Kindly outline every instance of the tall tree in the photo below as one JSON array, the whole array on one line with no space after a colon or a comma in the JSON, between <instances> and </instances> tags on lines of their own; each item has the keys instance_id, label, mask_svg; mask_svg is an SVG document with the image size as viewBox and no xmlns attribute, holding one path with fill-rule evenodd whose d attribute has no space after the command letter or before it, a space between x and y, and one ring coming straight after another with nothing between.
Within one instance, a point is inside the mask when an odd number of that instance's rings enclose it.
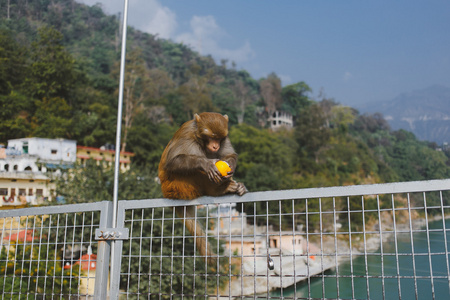
<instances>
[{"instance_id":1,"label":"tall tree","mask_svg":"<svg viewBox=\"0 0 450 300\"><path fill-rule=\"evenodd\" d=\"M232 90L236 100L238 108L238 113L237 118L238 120L238 124L242 124L244 121L245 110L248 105L252 102L252 97L250 93L250 88L244 84L245 83L241 80L235 80L233 85L231 87Z\"/></svg>"},{"instance_id":2,"label":"tall tree","mask_svg":"<svg viewBox=\"0 0 450 300\"><path fill-rule=\"evenodd\" d=\"M320 105L316 103L305 109L299 118L295 131L295 138L299 146L300 156L314 158L315 161L318 162L319 151L326 143L330 137L330 130L326 122L326 117L324 112Z\"/></svg>"},{"instance_id":3,"label":"tall tree","mask_svg":"<svg viewBox=\"0 0 450 300\"><path fill-rule=\"evenodd\" d=\"M25 47L21 46L13 37L13 32L1 29L0 32L0 118L0 142L5 143L8 139L12 138L28 136L31 130L30 125L29 118L33 110L33 101L21 92L20 86L25 79L27 74L28 67L27 63L28 51Z\"/></svg>"},{"instance_id":4,"label":"tall tree","mask_svg":"<svg viewBox=\"0 0 450 300\"><path fill-rule=\"evenodd\" d=\"M41 100L45 98L49 99L53 97L60 97L70 101L71 92L77 80L77 73L75 67L75 61L71 55L66 50L62 43L63 37L61 33L51 27L43 27L38 29L39 39L31 44L31 61L30 71L24 85L30 96Z\"/></svg>"},{"instance_id":5,"label":"tall tree","mask_svg":"<svg viewBox=\"0 0 450 300\"><path fill-rule=\"evenodd\" d=\"M143 102L150 94L149 73L144 60L142 57L142 51L140 48L136 48L127 53L127 61L124 78L124 91L123 96L124 106L124 125L121 150L125 151L128 137L128 133L133 123L135 117L143 108ZM119 68L119 64L116 64L115 69L115 74L118 75Z\"/></svg>"},{"instance_id":6,"label":"tall tree","mask_svg":"<svg viewBox=\"0 0 450 300\"><path fill-rule=\"evenodd\" d=\"M282 104L281 109L291 114L295 119L300 114L302 110L312 104L312 101L308 95L308 94L312 92L311 88L304 82L300 82L283 87L282 92L282 99L283 103Z\"/></svg>"},{"instance_id":7,"label":"tall tree","mask_svg":"<svg viewBox=\"0 0 450 300\"><path fill-rule=\"evenodd\" d=\"M145 112L155 120L164 119L164 109L160 110L163 103L163 98L174 88L175 84L166 71L159 69L148 69L147 64L143 57L142 48L135 48L127 54L127 62L124 81L124 103L125 107L124 118L124 130L122 146L122 151L125 151L127 143L129 132L137 115L142 112ZM119 66L117 63L113 72L118 77ZM153 106L158 106L157 110Z\"/></svg>"},{"instance_id":8,"label":"tall tree","mask_svg":"<svg viewBox=\"0 0 450 300\"><path fill-rule=\"evenodd\" d=\"M269 114L270 115L277 110L281 108L282 100L281 94L282 90L280 78L274 73L272 73L267 76L267 78L260 81L260 91L261 95L264 100L267 109Z\"/></svg>"},{"instance_id":9,"label":"tall tree","mask_svg":"<svg viewBox=\"0 0 450 300\"><path fill-rule=\"evenodd\" d=\"M71 108L62 97L53 97L49 99L45 98L42 100L37 100L36 103L37 109L32 119L35 126L33 133L34 136L49 138L71 138L71 127L72 123L71 114Z\"/></svg>"},{"instance_id":10,"label":"tall tree","mask_svg":"<svg viewBox=\"0 0 450 300\"><path fill-rule=\"evenodd\" d=\"M212 102L211 96L211 92L210 88L208 84L210 80L209 75L211 74L204 75L200 75L199 66L194 64L190 68L187 72L186 76L189 80L178 88L178 93L181 99L183 105L183 109L186 115L186 119L192 119L194 114L205 111L214 111L215 109Z\"/></svg>"},{"instance_id":11,"label":"tall tree","mask_svg":"<svg viewBox=\"0 0 450 300\"><path fill-rule=\"evenodd\" d=\"M27 68L26 60L28 54L27 49L15 41L10 31L4 30L0 30L0 95L7 95L14 89L18 87L21 82L25 79Z\"/></svg>"}]
</instances>

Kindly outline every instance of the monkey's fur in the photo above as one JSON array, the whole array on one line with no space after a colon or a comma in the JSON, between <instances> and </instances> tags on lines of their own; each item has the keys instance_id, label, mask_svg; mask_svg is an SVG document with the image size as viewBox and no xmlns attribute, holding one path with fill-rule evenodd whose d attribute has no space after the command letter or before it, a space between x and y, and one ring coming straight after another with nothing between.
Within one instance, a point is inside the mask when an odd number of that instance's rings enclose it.
<instances>
[{"instance_id":1,"label":"monkey's fur","mask_svg":"<svg viewBox=\"0 0 450 300\"><path fill-rule=\"evenodd\" d=\"M237 156L228 137L228 116L215 113L206 113L195 114L194 119L183 124L174 135L163 152L159 166L159 177L163 194L165 198L191 200L201 196L219 196L230 193L242 195L247 191L244 185L235 181L231 177L236 167L237 161ZM187 207L175 207L178 217L183 218L187 229L196 237L197 248L201 255L206 257L208 264L213 264L215 260L214 254L206 239L204 230L194 218L195 209L192 205ZM230 165L231 169L227 176L222 177L215 164L219 160L225 161Z\"/></svg>"}]
</instances>

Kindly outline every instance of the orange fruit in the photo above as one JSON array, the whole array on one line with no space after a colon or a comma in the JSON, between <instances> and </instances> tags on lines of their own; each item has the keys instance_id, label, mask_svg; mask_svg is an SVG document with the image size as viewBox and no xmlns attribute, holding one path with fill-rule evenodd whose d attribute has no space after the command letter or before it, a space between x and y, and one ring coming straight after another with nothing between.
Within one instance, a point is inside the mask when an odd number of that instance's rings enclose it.
<instances>
[{"instance_id":1,"label":"orange fruit","mask_svg":"<svg viewBox=\"0 0 450 300\"><path fill-rule=\"evenodd\" d=\"M231 171L231 169L228 163L224 161L217 161L215 164L217 168L223 177L228 175L227 173Z\"/></svg>"}]
</instances>

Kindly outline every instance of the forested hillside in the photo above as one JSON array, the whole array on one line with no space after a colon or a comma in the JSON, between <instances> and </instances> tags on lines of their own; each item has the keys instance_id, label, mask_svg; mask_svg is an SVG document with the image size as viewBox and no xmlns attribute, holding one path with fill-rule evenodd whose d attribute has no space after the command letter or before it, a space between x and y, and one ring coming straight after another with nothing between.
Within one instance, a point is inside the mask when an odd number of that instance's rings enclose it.
<instances>
[{"instance_id":1,"label":"forested hillside","mask_svg":"<svg viewBox=\"0 0 450 300\"><path fill-rule=\"evenodd\" d=\"M254 79L244 70L237 70L232 62L225 61L215 62L211 56L201 56L185 45L176 43L130 28L128 33L127 60L124 97L123 140L122 148L135 153L133 172L124 179L128 184L121 189L121 198L145 198L161 196L154 179L162 150L180 124L192 118L195 112L214 111L229 115L230 121L230 138L240 156L236 175L251 191L444 178L449 178L450 170L445 152L435 150L435 145L417 140L413 134L402 130L392 131L381 115L361 115L354 109L340 105L329 98L313 99L310 87L304 81L284 87L275 72L264 78ZM8 139L33 136L40 137L74 139L80 145L100 147L115 140L120 49L120 25L118 16L107 16L99 6L89 7L70 0L36 1L0 1L0 143L5 144ZM73 196L70 189L77 186L66 185L59 191L72 201L101 200L111 195L110 178L100 172L86 172L85 177L99 176L105 184L89 188L89 180L83 180L85 195ZM267 117L275 110L287 111L294 116L294 129L273 132L267 128ZM98 184L99 178L93 178L92 184Z\"/></svg>"}]
</instances>

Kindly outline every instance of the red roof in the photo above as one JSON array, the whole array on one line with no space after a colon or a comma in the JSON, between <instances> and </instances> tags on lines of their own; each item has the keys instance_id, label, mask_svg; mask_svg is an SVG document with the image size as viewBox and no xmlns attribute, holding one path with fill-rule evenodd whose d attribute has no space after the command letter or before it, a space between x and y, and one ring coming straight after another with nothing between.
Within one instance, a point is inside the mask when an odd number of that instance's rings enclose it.
<instances>
[{"instance_id":1,"label":"red roof","mask_svg":"<svg viewBox=\"0 0 450 300\"><path fill-rule=\"evenodd\" d=\"M84 146L77 146L77 149L82 149L96 151L100 152L104 152L115 153L115 150L104 150L99 148ZM123 155L127 155L134 156L134 153L130 152L123 151L119 152Z\"/></svg>"},{"instance_id":2,"label":"red roof","mask_svg":"<svg viewBox=\"0 0 450 300\"><path fill-rule=\"evenodd\" d=\"M84 271L91 271L96 270L96 257L98 257L94 254L88 255L90 254L85 254L81 256L81 257L78 261L73 264L73 266L80 264L81 264L81 269ZM72 265L68 265L64 266L64 269L68 269L72 267Z\"/></svg>"},{"instance_id":3,"label":"red roof","mask_svg":"<svg viewBox=\"0 0 450 300\"><path fill-rule=\"evenodd\" d=\"M116 160L109 158L98 157L94 157L83 155L78 155L77 153L77 158L82 159L93 159L99 161L103 161L112 162ZM130 163L131 161L132 160L126 159L120 159L120 163Z\"/></svg>"},{"instance_id":4,"label":"red roof","mask_svg":"<svg viewBox=\"0 0 450 300\"><path fill-rule=\"evenodd\" d=\"M34 239L38 239L39 237L35 235L33 230L23 230L16 233L12 234L3 238L4 240L17 241L21 241L21 242L25 241L30 242L34 240Z\"/></svg>"}]
</instances>

